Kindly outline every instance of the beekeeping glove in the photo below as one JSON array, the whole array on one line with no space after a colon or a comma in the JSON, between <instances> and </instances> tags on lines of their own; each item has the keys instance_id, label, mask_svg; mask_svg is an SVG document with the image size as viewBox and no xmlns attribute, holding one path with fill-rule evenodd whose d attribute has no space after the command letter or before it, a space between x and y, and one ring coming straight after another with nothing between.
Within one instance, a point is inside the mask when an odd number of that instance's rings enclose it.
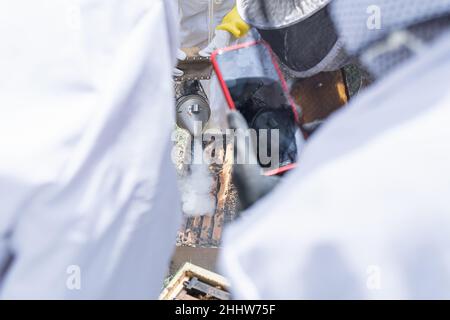
<instances>
[{"instance_id":1,"label":"beekeeping glove","mask_svg":"<svg viewBox=\"0 0 450 320\"><path fill-rule=\"evenodd\" d=\"M187 59L187 56L185 52L184 52L180 49L178 49L177 54L177 61L183 61ZM176 77L180 77L184 75L184 72L181 70L175 67L173 70L173 76Z\"/></svg>"},{"instance_id":2,"label":"beekeeping glove","mask_svg":"<svg viewBox=\"0 0 450 320\"><path fill-rule=\"evenodd\" d=\"M216 28L215 35L213 39L209 45L198 53L204 57L209 57L215 50L223 48L229 46L233 38L240 38L246 35L250 29L250 27L247 23L243 21L238 12L236 6L223 19L221 24Z\"/></svg>"}]
</instances>

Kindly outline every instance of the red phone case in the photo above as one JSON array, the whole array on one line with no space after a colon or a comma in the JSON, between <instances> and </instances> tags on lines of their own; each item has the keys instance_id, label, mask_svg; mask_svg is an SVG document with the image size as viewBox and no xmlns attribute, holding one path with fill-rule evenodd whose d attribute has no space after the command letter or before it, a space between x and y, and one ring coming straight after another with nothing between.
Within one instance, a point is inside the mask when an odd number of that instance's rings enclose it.
<instances>
[{"instance_id":1,"label":"red phone case","mask_svg":"<svg viewBox=\"0 0 450 320\"><path fill-rule=\"evenodd\" d=\"M211 58L214 69L219 81L221 87L226 99L228 105L231 110L236 110L235 105L224 79L217 60L217 56L227 52L238 50L249 47L259 45L263 45L267 49L271 56L272 62L274 66L281 83L282 87L285 92L287 99L292 108L295 117L295 121L298 123L299 118L298 113L293 100L289 93L288 85L279 66L275 55L269 45L265 41L259 40L261 41L254 41L241 44L217 50L212 54Z\"/></svg>"},{"instance_id":2,"label":"red phone case","mask_svg":"<svg viewBox=\"0 0 450 320\"><path fill-rule=\"evenodd\" d=\"M228 105L231 110L236 110L236 107L225 81L218 62L217 57L222 54L228 52L259 45L263 45L267 49L271 56L272 62L279 78L287 99L291 107L295 117L295 122L299 125L299 116L293 100L289 93L288 85L278 64L277 59L275 55L269 45L265 41L259 40L261 41L254 41L236 45L232 46L222 49L217 50L212 54L211 59L214 69L223 92ZM296 163L294 163L270 171L266 171L263 175L270 176L279 175L288 171L296 167Z\"/></svg>"}]
</instances>

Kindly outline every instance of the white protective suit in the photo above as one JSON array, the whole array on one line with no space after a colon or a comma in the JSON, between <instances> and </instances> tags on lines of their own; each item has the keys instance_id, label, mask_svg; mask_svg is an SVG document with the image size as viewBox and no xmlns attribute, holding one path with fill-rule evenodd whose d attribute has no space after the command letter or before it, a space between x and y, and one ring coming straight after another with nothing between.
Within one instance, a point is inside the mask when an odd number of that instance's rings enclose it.
<instances>
[{"instance_id":1,"label":"white protective suit","mask_svg":"<svg viewBox=\"0 0 450 320\"><path fill-rule=\"evenodd\" d=\"M176 53L175 12L168 0L41 0L1 0L0 5L0 68L2 75L0 82L0 275L0 298L88 299L93 298L158 298L173 248L180 217L176 180L170 157L170 136L174 121L173 93L171 75Z\"/></svg>"},{"instance_id":2,"label":"white protective suit","mask_svg":"<svg viewBox=\"0 0 450 320\"><path fill-rule=\"evenodd\" d=\"M180 48L188 48L197 47L202 50L211 42L214 37L215 30L227 13L231 11L235 5L235 0L174 0L178 2L180 25ZM214 73L210 81L201 81L209 100L212 113L208 126L210 128L226 128L226 116L227 105L218 82Z\"/></svg>"},{"instance_id":3,"label":"white protective suit","mask_svg":"<svg viewBox=\"0 0 450 320\"><path fill-rule=\"evenodd\" d=\"M286 299L413 298L450 298L450 97L448 85L450 81L450 33L398 70L381 81L333 117L308 143L299 161L299 168L290 174L275 192L257 204L226 232L221 264L225 274L231 281L236 297L248 299Z\"/></svg>"},{"instance_id":4,"label":"white protective suit","mask_svg":"<svg viewBox=\"0 0 450 320\"><path fill-rule=\"evenodd\" d=\"M188 48L197 47L202 49L210 43L214 36L215 30L226 14L231 11L235 4L235 0L174 0L178 2L180 17L180 26L181 48Z\"/></svg>"}]
</instances>

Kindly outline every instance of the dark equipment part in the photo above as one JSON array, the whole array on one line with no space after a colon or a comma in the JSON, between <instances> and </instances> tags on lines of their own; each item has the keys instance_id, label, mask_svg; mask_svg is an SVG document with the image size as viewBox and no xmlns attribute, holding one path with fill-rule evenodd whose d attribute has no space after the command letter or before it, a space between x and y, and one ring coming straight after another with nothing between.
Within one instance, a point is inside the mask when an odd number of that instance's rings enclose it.
<instances>
[{"instance_id":1,"label":"dark equipment part","mask_svg":"<svg viewBox=\"0 0 450 320\"><path fill-rule=\"evenodd\" d=\"M191 135L196 136L201 135L207 124L211 116L211 111L208 99L199 80L189 80L180 83L176 83L175 87L176 95L176 120L177 126L188 131Z\"/></svg>"},{"instance_id":2,"label":"dark equipment part","mask_svg":"<svg viewBox=\"0 0 450 320\"><path fill-rule=\"evenodd\" d=\"M214 287L206 283L199 280L199 279L195 277L188 281L187 282L183 284L187 290L195 290L206 296L207 296L220 300L231 300L231 295L227 292L220 289Z\"/></svg>"},{"instance_id":3,"label":"dark equipment part","mask_svg":"<svg viewBox=\"0 0 450 320\"><path fill-rule=\"evenodd\" d=\"M287 69L288 73L293 76L304 77L313 75L313 70L324 71L317 68L330 54L334 54L336 44L338 40L338 36L334 28L334 25L326 8L324 8L303 22L284 28L273 30L266 30L260 29L258 30L262 38L271 45L272 48L282 63ZM332 67L326 66L325 71L340 67L340 65L333 65Z\"/></svg>"},{"instance_id":4,"label":"dark equipment part","mask_svg":"<svg viewBox=\"0 0 450 320\"><path fill-rule=\"evenodd\" d=\"M297 159L297 142L296 137L300 129L299 125L301 120L296 107L289 94L289 89L273 53L268 45L262 41L255 41L219 51L212 55L213 64L230 110L239 112L251 130L252 134L256 133L256 140L253 145L257 146L257 161L264 170L264 174L274 175L282 173L293 168ZM278 136L280 140L276 143L277 151L273 147L272 143ZM262 157L267 159L262 161Z\"/></svg>"},{"instance_id":5,"label":"dark equipment part","mask_svg":"<svg viewBox=\"0 0 450 320\"><path fill-rule=\"evenodd\" d=\"M347 62L348 58L343 46L343 42L338 35L328 9L329 0L306 1L302 0L261 0L257 1L245 0L238 0L238 10L245 21L257 29L261 36L271 47L291 77L306 78L324 71L334 71L339 69Z\"/></svg>"}]
</instances>

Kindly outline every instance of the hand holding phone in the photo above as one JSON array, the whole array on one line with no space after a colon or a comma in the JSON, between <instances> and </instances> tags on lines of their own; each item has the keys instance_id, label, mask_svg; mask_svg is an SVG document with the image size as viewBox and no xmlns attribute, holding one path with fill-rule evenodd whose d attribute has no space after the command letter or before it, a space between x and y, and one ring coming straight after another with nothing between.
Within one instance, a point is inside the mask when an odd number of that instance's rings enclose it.
<instances>
[{"instance_id":1,"label":"hand holding phone","mask_svg":"<svg viewBox=\"0 0 450 320\"><path fill-rule=\"evenodd\" d=\"M282 173L294 167L297 159L297 148L296 135L299 131L297 110L290 96L286 82L270 48L265 42L256 41L216 51L212 57L212 62L230 110L239 111L245 119L250 129L254 129L257 134L257 149L259 164L264 167L266 175L274 175ZM274 150L278 150L277 163L263 163L260 157L262 131L268 133L267 141L272 141L272 135L276 133L278 137L276 144L271 143L265 144L268 149L263 152L270 153Z\"/></svg>"}]
</instances>

